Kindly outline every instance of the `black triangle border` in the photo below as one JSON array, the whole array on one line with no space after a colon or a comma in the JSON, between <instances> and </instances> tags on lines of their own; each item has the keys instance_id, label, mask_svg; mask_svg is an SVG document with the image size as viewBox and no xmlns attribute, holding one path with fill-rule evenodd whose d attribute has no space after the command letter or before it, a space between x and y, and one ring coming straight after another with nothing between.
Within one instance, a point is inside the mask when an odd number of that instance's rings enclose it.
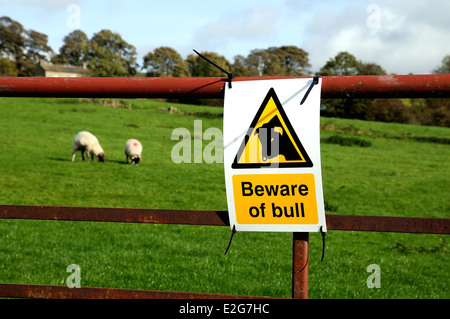
<instances>
[{"instance_id":1,"label":"black triangle border","mask_svg":"<svg viewBox=\"0 0 450 319\"><path fill-rule=\"evenodd\" d=\"M242 142L240 147L232 164L233 169L259 168L266 167L274 167L274 163L236 163L241 156L244 151L248 141L247 136L253 132L254 128L265 108L270 99L273 98L277 108L287 127L291 135L299 149L301 153L301 155L305 160L305 162L299 163L276 163L276 168L299 167L313 167L313 164L302 144L299 139L288 118L275 92L274 88L270 88L251 124L243 141Z\"/></svg>"}]
</instances>

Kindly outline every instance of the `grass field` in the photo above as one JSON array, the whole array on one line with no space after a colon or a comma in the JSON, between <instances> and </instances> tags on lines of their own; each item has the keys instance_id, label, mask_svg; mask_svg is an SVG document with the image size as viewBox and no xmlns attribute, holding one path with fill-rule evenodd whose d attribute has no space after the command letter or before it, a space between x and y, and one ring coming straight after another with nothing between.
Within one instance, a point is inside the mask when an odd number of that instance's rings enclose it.
<instances>
[{"instance_id":1,"label":"grass field","mask_svg":"<svg viewBox=\"0 0 450 319\"><path fill-rule=\"evenodd\" d=\"M180 126L189 129L193 141L201 136L194 136L194 120L201 119L203 131L210 127L222 128L221 108L181 105L149 100L125 100L121 103L107 103L85 99L48 99L0 98L0 204L227 210L222 163L189 163L175 164L171 158L172 147L180 141L171 139L172 131ZM0 220L0 283L15 283L65 285L69 274L66 270L71 263L81 266L81 286L147 289L284 297L291 297L292 234L239 232L235 235L230 251L223 257L230 235L229 227L19 220ZM323 184L327 214L345 214L424 217L449 217L450 205L449 187L450 181L450 129L442 128L323 118L321 122L321 145ZM311 233L310 240L309 298L450 298L450 255L447 235L435 235L329 231L327 235L325 259L320 263L322 244L320 234ZM80 130L89 130L97 136L106 154L106 162L86 164L78 153L75 163L71 162L72 137ZM123 150L127 138L138 138L144 146L142 163L138 166L126 165ZM368 289L366 282L369 274L366 267L377 263L381 272L381 288ZM185 113L168 113L158 109L173 106Z\"/></svg>"}]
</instances>

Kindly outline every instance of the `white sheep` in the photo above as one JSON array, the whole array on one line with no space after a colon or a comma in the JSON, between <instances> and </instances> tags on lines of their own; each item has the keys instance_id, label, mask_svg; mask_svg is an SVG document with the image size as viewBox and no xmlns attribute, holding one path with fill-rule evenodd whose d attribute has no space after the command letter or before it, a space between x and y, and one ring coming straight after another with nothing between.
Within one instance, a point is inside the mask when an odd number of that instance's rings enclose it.
<instances>
[{"instance_id":1,"label":"white sheep","mask_svg":"<svg viewBox=\"0 0 450 319\"><path fill-rule=\"evenodd\" d=\"M131 162L131 164L136 164L136 165L140 162L141 158L142 149L143 149L142 145L138 140L134 139L130 139L126 141L126 142L124 151L126 156L126 163L128 163L128 158L130 158Z\"/></svg>"},{"instance_id":2,"label":"white sheep","mask_svg":"<svg viewBox=\"0 0 450 319\"><path fill-rule=\"evenodd\" d=\"M86 150L87 160L89 163L89 156L93 160L94 156L96 156L99 162L104 162L105 158L105 155L103 150L99 143L97 138L91 133L87 131L81 131L75 135L73 142L73 149L72 162L74 162L77 151L81 151L82 158L84 162L84 153Z\"/></svg>"}]
</instances>

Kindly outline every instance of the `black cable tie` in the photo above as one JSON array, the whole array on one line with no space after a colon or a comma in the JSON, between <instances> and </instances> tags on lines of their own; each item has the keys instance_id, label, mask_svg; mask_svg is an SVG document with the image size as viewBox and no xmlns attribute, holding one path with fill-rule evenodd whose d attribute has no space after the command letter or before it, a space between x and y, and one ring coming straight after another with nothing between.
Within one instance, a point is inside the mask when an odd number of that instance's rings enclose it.
<instances>
[{"instance_id":1,"label":"black cable tie","mask_svg":"<svg viewBox=\"0 0 450 319\"><path fill-rule=\"evenodd\" d=\"M228 246L224 254L224 256L226 255L231 245L231 243L235 233L236 233L235 225L233 225L232 233L230 239Z\"/></svg>"},{"instance_id":2,"label":"black cable tie","mask_svg":"<svg viewBox=\"0 0 450 319\"><path fill-rule=\"evenodd\" d=\"M322 245L323 243L322 253L321 262L323 261L325 252L325 237L326 233L324 232L323 231L323 226L320 226L320 230L322 237Z\"/></svg>"},{"instance_id":3,"label":"black cable tie","mask_svg":"<svg viewBox=\"0 0 450 319\"><path fill-rule=\"evenodd\" d=\"M227 71L200 53L194 49L193 50L194 52L207 61L219 69L223 72L227 74L228 78L229 89L230 88L232 88L232 80L235 76L231 73Z\"/></svg>"},{"instance_id":4,"label":"black cable tie","mask_svg":"<svg viewBox=\"0 0 450 319\"><path fill-rule=\"evenodd\" d=\"M317 76L314 76L313 80L307 91L304 96L302 100L301 101L300 105L302 105L305 101L313 87L315 85L319 83L319 79L320 75L315 75Z\"/></svg>"}]
</instances>

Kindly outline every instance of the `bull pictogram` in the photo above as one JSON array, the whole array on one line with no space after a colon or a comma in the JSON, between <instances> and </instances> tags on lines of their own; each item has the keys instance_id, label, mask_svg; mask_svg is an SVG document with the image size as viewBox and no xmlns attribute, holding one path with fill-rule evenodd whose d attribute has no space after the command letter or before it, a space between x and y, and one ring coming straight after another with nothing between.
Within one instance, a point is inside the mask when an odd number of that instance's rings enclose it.
<instances>
[{"instance_id":1,"label":"bull pictogram","mask_svg":"<svg viewBox=\"0 0 450 319\"><path fill-rule=\"evenodd\" d=\"M250 168L273 167L312 167L313 164L304 148L284 111L282 106L273 88L271 88L265 98L252 122L242 143L232 165L233 168Z\"/></svg>"}]
</instances>

